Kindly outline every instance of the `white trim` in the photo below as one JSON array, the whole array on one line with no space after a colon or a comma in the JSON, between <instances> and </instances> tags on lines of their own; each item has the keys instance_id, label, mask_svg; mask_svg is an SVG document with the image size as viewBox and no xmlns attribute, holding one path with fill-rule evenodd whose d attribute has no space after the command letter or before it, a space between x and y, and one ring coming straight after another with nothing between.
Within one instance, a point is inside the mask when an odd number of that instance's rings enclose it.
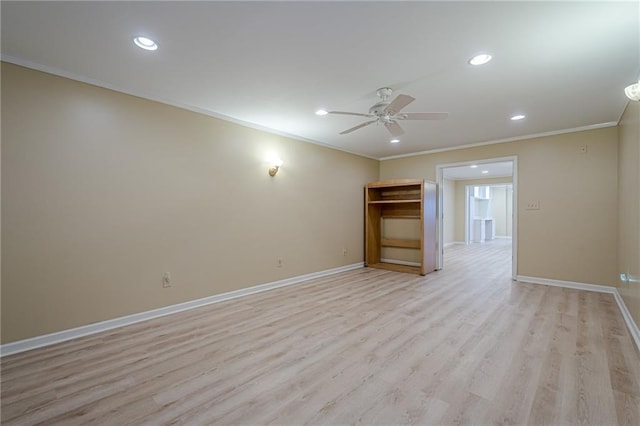
<instances>
[{"instance_id":1,"label":"white trim","mask_svg":"<svg viewBox=\"0 0 640 426\"><path fill-rule=\"evenodd\" d=\"M470 202L471 192L472 185L465 185L465 202L464 206L465 218L465 244L470 244L472 241L471 236L470 221L470 210L471 206ZM475 206L474 209L475 212Z\"/></svg>"},{"instance_id":2,"label":"white trim","mask_svg":"<svg viewBox=\"0 0 640 426\"><path fill-rule=\"evenodd\" d=\"M436 270L441 270L443 267L444 241L443 207L444 205L443 201L444 191L444 175L443 168L436 164L436 189L437 193L436 202L436 223L437 227L436 232Z\"/></svg>"},{"instance_id":3,"label":"white trim","mask_svg":"<svg viewBox=\"0 0 640 426\"><path fill-rule=\"evenodd\" d=\"M147 311L61 331L31 338L0 345L0 357L5 356L59 343L77 338L94 334L156 318L232 299L298 283L360 268L364 266L364 261L353 264L339 267L254 286L233 291Z\"/></svg>"},{"instance_id":4,"label":"white trim","mask_svg":"<svg viewBox=\"0 0 640 426\"><path fill-rule=\"evenodd\" d=\"M572 128L526 135L515 137L489 141L436 149L405 154L402 154L379 158L380 161L426 155L437 153L477 147L504 143L538 138L558 135L577 132L604 128L617 126L618 122L608 122Z\"/></svg>"},{"instance_id":5,"label":"white trim","mask_svg":"<svg viewBox=\"0 0 640 426\"><path fill-rule=\"evenodd\" d=\"M206 109L160 97L136 90L127 89L108 83L98 80L86 77L57 68L2 54L0 60L6 62L65 78L103 88L125 94L168 105L229 122L246 127L262 131L267 133L289 138L358 156L375 160L379 160L378 158L363 154L347 150L337 146L270 128L254 123L249 122Z\"/></svg>"},{"instance_id":6,"label":"white trim","mask_svg":"<svg viewBox=\"0 0 640 426\"><path fill-rule=\"evenodd\" d=\"M512 242L512 279L517 277L518 267L518 219L519 215L518 210L518 196L519 192L518 185L518 156L513 156L512 181L512 236L511 234Z\"/></svg>"},{"instance_id":7,"label":"white trim","mask_svg":"<svg viewBox=\"0 0 640 426\"><path fill-rule=\"evenodd\" d=\"M518 275L516 278L517 281L522 282L536 284L541 284L545 285L589 291L612 294L616 291L615 287L583 283L570 281L566 281L551 279Z\"/></svg>"},{"instance_id":8,"label":"white trim","mask_svg":"<svg viewBox=\"0 0 640 426\"><path fill-rule=\"evenodd\" d=\"M411 266L415 266L420 267L422 263L417 262L405 261L392 259L380 258L381 262L386 263L402 265Z\"/></svg>"},{"instance_id":9,"label":"white trim","mask_svg":"<svg viewBox=\"0 0 640 426\"><path fill-rule=\"evenodd\" d=\"M479 165L482 164L499 163L512 161L518 157L516 156L504 156L506 157L489 158L477 160L465 161L449 163L439 164L435 167L440 167L444 168L466 166L477 164ZM487 178L483 176L477 179L491 179L491 177ZM492 185L488 183L486 183L481 185ZM510 177L508 176L500 176L500 178L505 177ZM473 179L463 179L466 180L475 180ZM511 183L509 182L501 182L504 183Z\"/></svg>"},{"instance_id":10,"label":"white trim","mask_svg":"<svg viewBox=\"0 0 640 426\"><path fill-rule=\"evenodd\" d=\"M640 349L640 329L635 322L618 291L617 287L588 284L576 282L526 276L520 275L516 277L519 282L538 284L588 291L610 294L612 294L624 319L628 329L639 351Z\"/></svg>"},{"instance_id":11,"label":"white trim","mask_svg":"<svg viewBox=\"0 0 640 426\"><path fill-rule=\"evenodd\" d=\"M486 175L481 177L460 177L462 178L454 177L447 177L448 180L455 181L462 181L482 179L494 179L507 178L511 178L512 174L501 174L497 175L493 174L488 177ZM511 182L498 182L494 184L488 183L479 184L479 186L499 186L504 185Z\"/></svg>"},{"instance_id":12,"label":"white trim","mask_svg":"<svg viewBox=\"0 0 640 426\"><path fill-rule=\"evenodd\" d=\"M625 304L623 299L619 293L616 288L614 296L620 310L627 326L637 346L638 350L640 350L640 329L634 320Z\"/></svg>"}]
</instances>

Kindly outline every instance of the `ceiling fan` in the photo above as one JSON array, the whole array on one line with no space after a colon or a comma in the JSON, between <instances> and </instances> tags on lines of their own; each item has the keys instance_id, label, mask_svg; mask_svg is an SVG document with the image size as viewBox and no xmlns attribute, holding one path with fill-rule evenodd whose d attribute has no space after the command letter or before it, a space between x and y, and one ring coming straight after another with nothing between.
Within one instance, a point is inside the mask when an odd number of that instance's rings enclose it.
<instances>
[{"instance_id":1,"label":"ceiling fan","mask_svg":"<svg viewBox=\"0 0 640 426\"><path fill-rule=\"evenodd\" d=\"M405 94L400 94L392 101L388 101L392 93L392 88L385 87L377 90L377 95L381 100L370 108L368 114L351 112L337 111L329 111L328 114L335 114L361 116L372 119L339 133L342 134L347 134L374 123L378 124L383 123L386 128L392 136L397 137L405 133L397 121L408 120L439 120L448 118L448 113L442 112L402 113L400 111L416 99Z\"/></svg>"}]
</instances>

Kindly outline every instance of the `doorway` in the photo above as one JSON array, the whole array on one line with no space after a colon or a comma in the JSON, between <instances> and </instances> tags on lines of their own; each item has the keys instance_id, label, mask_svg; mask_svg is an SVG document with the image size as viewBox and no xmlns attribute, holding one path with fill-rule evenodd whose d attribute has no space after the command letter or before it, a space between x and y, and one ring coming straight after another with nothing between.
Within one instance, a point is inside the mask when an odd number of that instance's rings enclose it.
<instances>
[{"instance_id":1,"label":"doorway","mask_svg":"<svg viewBox=\"0 0 640 426\"><path fill-rule=\"evenodd\" d=\"M495 183L493 184L474 184L465 186L465 244L488 242L497 239L512 239L513 227L513 183ZM444 240L446 241L446 227Z\"/></svg>"},{"instance_id":2,"label":"doorway","mask_svg":"<svg viewBox=\"0 0 640 426\"><path fill-rule=\"evenodd\" d=\"M506 157L436 165L436 179L438 186L437 260L436 265L438 270L446 266L444 257L445 247L452 244L474 244L474 240L480 242L486 242L497 236L508 236L502 226L508 226L511 238L512 278L515 279L517 272L517 156ZM497 221L490 206L491 186L505 189L496 189L497 203L510 203L510 208L496 213L511 216L503 220L498 235ZM470 202L474 202L474 212L469 211ZM475 229L477 237L473 236ZM476 199L483 200L476 203Z\"/></svg>"}]
</instances>

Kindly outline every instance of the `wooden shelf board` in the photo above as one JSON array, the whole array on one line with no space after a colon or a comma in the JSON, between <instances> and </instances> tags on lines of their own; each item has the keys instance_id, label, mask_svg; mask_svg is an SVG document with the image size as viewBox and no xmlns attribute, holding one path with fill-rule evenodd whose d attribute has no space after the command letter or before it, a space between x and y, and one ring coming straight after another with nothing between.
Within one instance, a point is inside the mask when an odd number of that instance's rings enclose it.
<instances>
[{"instance_id":1,"label":"wooden shelf board","mask_svg":"<svg viewBox=\"0 0 640 426\"><path fill-rule=\"evenodd\" d=\"M418 185L422 185L423 180L410 179L396 179L392 180L373 182L368 184L367 187L370 188L399 187Z\"/></svg>"},{"instance_id":2,"label":"wooden shelf board","mask_svg":"<svg viewBox=\"0 0 640 426\"><path fill-rule=\"evenodd\" d=\"M421 267L415 266L403 265L392 263L379 262L374 264L367 264L366 266L375 268L382 269L399 272L418 274L422 275L421 272Z\"/></svg>"},{"instance_id":3,"label":"wooden shelf board","mask_svg":"<svg viewBox=\"0 0 640 426\"><path fill-rule=\"evenodd\" d=\"M402 239L394 238L383 238L380 245L383 247L393 247L415 249L421 249L421 241L419 240Z\"/></svg>"},{"instance_id":4,"label":"wooden shelf board","mask_svg":"<svg viewBox=\"0 0 640 426\"><path fill-rule=\"evenodd\" d=\"M399 200L372 200L367 202L370 204L395 204L414 203L420 203L420 199L403 200L397 199Z\"/></svg>"}]
</instances>

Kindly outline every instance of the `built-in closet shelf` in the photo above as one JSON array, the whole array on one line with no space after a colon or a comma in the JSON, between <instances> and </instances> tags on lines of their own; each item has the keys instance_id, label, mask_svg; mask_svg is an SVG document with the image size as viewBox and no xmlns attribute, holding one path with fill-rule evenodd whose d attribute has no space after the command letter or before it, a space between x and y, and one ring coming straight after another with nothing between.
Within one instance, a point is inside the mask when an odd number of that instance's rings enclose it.
<instances>
[{"instance_id":1,"label":"built-in closet shelf","mask_svg":"<svg viewBox=\"0 0 640 426\"><path fill-rule=\"evenodd\" d=\"M424 275L435 270L435 235L436 187L435 183L419 180L402 179L396 180L374 182L367 185L365 189L366 204L365 209L365 266L403 272L415 273ZM408 238L395 238L391 235L384 235L383 230L384 219L410 219L419 221L419 234ZM388 259L382 255L384 248L417 251L420 259L419 266L402 264L407 259Z\"/></svg>"},{"instance_id":2,"label":"built-in closet shelf","mask_svg":"<svg viewBox=\"0 0 640 426\"><path fill-rule=\"evenodd\" d=\"M413 203L419 203L422 201L418 199L416 200L378 200L370 201L369 204L394 204Z\"/></svg>"},{"instance_id":3,"label":"built-in closet shelf","mask_svg":"<svg viewBox=\"0 0 640 426\"><path fill-rule=\"evenodd\" d=\"M403 214L404 212L392 211L394 212L382 212L380 217L384 218L395 219L412 219L421 220L420 216L416 215L415 216L407 214Z\"/></svg>"},{"instance_id":4,"label":"built-in closet shelf","mask_svg":"<svg viewBox=\"0 0 640 426\"><path fill-rule=\"evenodd\" d=\"M381 242L381 246L384 247L408 248L413 249L421 249L421 240L399 239L395 239L383 238Z\"/></svg>"}]
</instances>

